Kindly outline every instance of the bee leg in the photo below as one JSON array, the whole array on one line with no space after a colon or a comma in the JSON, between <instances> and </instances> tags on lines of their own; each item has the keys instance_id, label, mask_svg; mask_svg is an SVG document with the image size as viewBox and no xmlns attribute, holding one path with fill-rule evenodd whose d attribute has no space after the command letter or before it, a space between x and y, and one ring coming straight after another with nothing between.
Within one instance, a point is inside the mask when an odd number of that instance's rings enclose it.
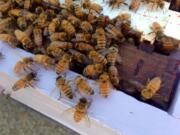
<instances>
[{"instance_id":1,"label":"bee leg","mask_svg":"<svg viewBox=\"0 0 180 135\"><path fill-rule=\"evenodd\" d=\"M62 97L61 91L59 91L59 96L58 100L60 100Z\"/></svg>"}]
</instances>

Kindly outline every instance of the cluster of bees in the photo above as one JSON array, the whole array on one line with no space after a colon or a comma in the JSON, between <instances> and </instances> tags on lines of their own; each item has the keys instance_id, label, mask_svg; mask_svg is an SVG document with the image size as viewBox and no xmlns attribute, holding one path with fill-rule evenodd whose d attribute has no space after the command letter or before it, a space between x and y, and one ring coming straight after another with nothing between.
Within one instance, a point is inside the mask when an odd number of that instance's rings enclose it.
<instances>
[{"instance_id":1,"label":"cluster of bees","mask_svg":"<svg viewBox=\"0 0 180 135\"><path fill-rule=\"evenodd\" d=\"M118 8L122 6L122 5L129 6L130 11L131 10L135 12L139 9L141 5L147 5L149 6L151 10L156 10L160 8L161 9L163 9L165 5L164 0L131 0L130 5L127 4L126 1L127 0L102 0L104 1L108 4L111 9Z\"/></svg>"},{"instance_id":2,"label":"cluster of bees","mask_svg":"<svg viewBox=\"0 0 180 135\"><path fill-rule=\"evenodd\" d=\"M126 40L130 38L134 40L135 45L139 43L142 33L133 29L131 25L130 15L126 13L118 15L115 19L109 19L109 17L102 14L103 7L95 3L92 3L88 0L82 0L81 5L75 3L71 0L65 0L65 4L60 4L58 0L4 0L0 2L0 39L7 43L13 47L20 47L27 51L34 53L34 57L26 57L16 63L14 69L14 73L19 74L26 73L26 75L22 77L13 85L12 89L15 91L28 87L33 87L34 83L38 80L37 74L33 68L37 63L47 69L54 69L58 76L56 80L56 85L60 92L66 97L70 99L75 97L69 82L64 75L71 67L75 63L84 66L82 72L85 77L81 76L77 76L74 81L78 91L86 95L79 99L79 101L75 107L74 120L78 122L85 117L90 104L90 102L87 97L93 96L94 91L85 78L98 79L99 89L100 96L107 98L109 95L112 86L117 87L120 81L120 77L116 65L122 63L121 57L118 52L118 45L123 43ZM161 77L156 77L151 80L143 90L141 94L144 98L149 99L160 89L161 81ZM115 0L110 0L109 3L113 8L117 7L123 2L116 0L116 5L112 4ZM154 23L152 29L157 35L162 35L155 27ZM159 38L164 36L156 36Z\"/></svg>"}]
</instances>

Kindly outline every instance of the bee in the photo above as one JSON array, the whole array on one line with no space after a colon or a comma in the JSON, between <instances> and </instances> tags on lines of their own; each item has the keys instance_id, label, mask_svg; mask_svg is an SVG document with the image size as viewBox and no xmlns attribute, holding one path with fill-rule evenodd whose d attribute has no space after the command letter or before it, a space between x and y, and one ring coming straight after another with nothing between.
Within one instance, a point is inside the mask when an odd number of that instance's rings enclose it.
<instances>
[{"instance_id":1,"label":"bee","mask_svg":"<svg viewBox=\"0 0 180 135\"><path fill-rule=\"evenodd\" d=\"M0 40L1 40L5 42L6 42L13 47L17 46L18 44L18 42L14 36L9 34L0 34Z\"/></svg>"},{"instance_id":2,"label":"bee","mask_svg":"<svg viewBox=\"0 0 180 135\"><path fill-rule=\"evenodd\" d=\"M88 14L87 21L92 24L96 22L97 21L97 17L95 13L94 12L96 11L91 10Z\"/></svg>"},{"instance_id":3,"label":"bee","mask_svg":"<svg viewBox=\"0 0 180 135\"><path fill-rule=\"evenodd\" d=\"M31 40L26 33L22 31L17 29L18 30L14 30L16 31L14 32L16 37L18 41L22 43L24 49L28 49L28 50L33 48L34 47L32 41Z\"/></svg>"},{"instance_id":4,"label":"bee","mask_svg":"<svg viewBox=\"0 0 180 135\"><path fill-rule=\"evenodd\" d=\"M83 2L81 4L84 9L88 9L89 8L91 4L90 0L84 0L80 1Z\"/></svg>"},{"instance_id":5,"label":"bee","mask_svg":"<svg viewBox=\"0 0 180 135\"><path fill-rule=\"evenodd\" d=\"M78 62L83 64L87 63L88 60L87 59L86 55L85 55L78 51L71 49L69 51L72 55L73 60L77 61Z\"/></svg>"},{"instance_id":6,"label":"bee","mask_svg":"<svg viewBox=\"0 0 180 135\"><path fill-rule=\"evenodd\" d=\"M97 28L96 31L96 38L97 46L94 48L99 49L104 49L106 46L106 38L104 29L100 27L101 28Z\"/></svg>"},{"instance_id":7,"label":"bee","mask_svg":"<svg viewBox=\"0 0 180 135\"><path fill-rule=\"evenodd\" d=\"M121 28L122 33L126 36L132 31L133 31L132 27L131 26L131 22L127 22L129 21L122 23Z\"/></svg>"},{"instance_id":8,"label":"bee","mask_svg":"<svg viewBox=\"0 0 180 135\"><path fill-rule=\"evenodd\" d=\"M50 57L46 55L41 54L37 54L35 55L33 60L37 63L42 64L45 68L49 68L53 66L51 65L54 65L54 60Z\"/></svg>"},{"instance_id":9,"label":"bee","mask_svg":"<svg viewBox=\"0 0 180 135\"><path fill-rule=\"evenodd\" d=\"M56 65L55 70L57 74L63 73L64 72L68 70L69 70L70 66L70 64L72 57L70 54L66 53L60 58L60 59Z\"/></svg>"},{"instance_id":10,"label":"bee","mask_svg":"<svg viewBox=\"0 0 180 135\"><path fill-rule=\"evenodd\" d=\"M95 78L100 74L103 72L103 68L104 68L102 64L91 64L93 65L88 65L84 68L83 73L83 75L91 78Z\"/></svg>"},{"instance_id":11,"label":"bee","mask_svg":"<svg viewBox=\"0 0 180 135\"><path fill-rule=\"evenodd\" d=\"M1 3L0 6L0 12L5 13L3 12L7 12L10 8L12 3L11 0L9 0L5 3Z\"/></svg>"},{"instance_id":12,"label":"bee","mask_svg":"<svg viewBox=\"0 0 180 135\"><path fill-rule=\"evenodd\" d=\"M29 8L33 5L32 4L31 0L25 0L24 3L24 9L31 9Z\"/></svg>"},{"instance_id":13,"label":"bee","mask_svg":"<svg viewBox=\"0 0 180 135\"><path fill-rule=\"evenodd\" d=\"M130 4L129 9L136 12L139 8L141 4L141 0L132 0Z\"/></svg>"},{"instance_id":14,"label":"bee","mask_svg":"<svg viewBox=\"0 0 180 135\"><path fill-rule=\"evenodd\" d=\"M101 13L103 9L99 4L95 3L91 3L89 8L91 9L89 10L93 10L96 11L99 15Z\"/></svg>"},{"instance_id":15,"label":"bee","mask_svg":"<svg viewBox=\"0 0 180 135\"><path fill-rule=\"evenodd\" d=\"M87 33L77 33L75 34L76 40L76 42L86 42L86 43L90 42L91 38L91 35Z\"/></svg>"},{"instance_id":16,"label":"bee","mask_svg":"<svg viewBox=\"0 0 180 135\"><path fill-rule=\"evenodd\" d=\"M141 92L141 96L145 99L147 100L152 98L161 87L161 85L162 81L160 77L154 77L153 79L149 81L145 87Z\"/></svg>"},{"instance_id":17,"label":"bee","mask_svg":"<svg viewBox=\"0 0 180 135\"><path fill-rule=\"evenodd\" d=\"M36 14L29 12L31 11L25 10L21 10L20 15L21 16L25 18L25 19L33 22L36 18L37 17Z\"/></svg>"},{"instance_id":18,"label":"bee","mask_svg":"<svg viewBox=\"0 0 180 135\"><path fill-rule=\"evenodd\" d=\"M79 122L84 118L86 118L88 107L89 109L90 103L90 101L89 103L87 99L83 97L84 98L80 98L79 101L75 107L74 116L74 121L78 123Z\"/></svg>"},{"instance_id":19,"label":"bee","mask_svg":"<svg viewBox=\"0 0 180 135\"><path fill-rule=\"evenodd\" d=\"M118 68L117 70L116 66L113 65L109 67L108 70L108 74L110 78L111 82L113 85L113 86L118 87L120 81L119 78Z\"/></svg>"},{"instance_id":20,"label":"bee","mask_svg":"<svg viewBox=\"0 0 180 135\"><path fill-rule=\"evenodd\" d=\"M0 20L0 33L4 32L6 28L7 29L9 27L13 20L11 19L13 18L8 17L7 18L1 19Z\"/></svg>"},{"instance_id":21,"label":"bee","mask_svg":"<svg viewBox=\"0 0 180 135\"><path fill-rule=\"evenodd\" d=\"M60 24L60 22L58 18L54 18L49 24L48 27L48 31L50 35L54 33L56 30L56 29Z\"/></svg>"},{"instance_id":22,"label":"bee","mask_svg":"<svg viewBox=\"0 0 180 135\"><path fill-rule=\"evenodd\" d=\"M152 26L150 27L154 33L155 33L158 38L162 36L164 31L163 30L162 26L157 22L153 22Z\"/></svg>"},{"instance_id":23,"label":"bee","mask_svg":"<svg viewBox=\"0 0 180 135\"><path fill-rule=\"evenodd\" d=\"M117 22L119 22L123 23L129 21L130 21L131 17L132 16L128 13L123 13L119 14L116 18Z\"/></svg>"},{"instance_id":24,"label":"bee","mask_svg":"<svg viewBox=\"0 0 180 135\"><path fill-rule=\"evenodd\" d=\"M67 50L72 48L73 47L71 42L66 42L58 41L55 41L51 42L50 46L55 46L62 49L63 50Z\"/></svg>"},{"instance_id":25,"label":"bee","mask_svg":"<svg viewBox=\"0 0 180 135\"><path fill-rule=\"evenodd\" d=\"M47 20L47 13L46 15L43 11L38 17L35 22L35 24L36 22L38 26L42 28L46 27L48 25Z\"/></svg>"},{"instance_id":26,"label":"bee","mask_svg":"<svg viewBox=\"0 0 180 135\"><path fill-rule=\"evenodd\" d=\"M60 5L60 1L58 0L44 0L44 1L53 6L59 6Z\"/></svg>"},{"instance_id":27,"label":"bee","mask_svg":"<svg viewBox=\"0 0 180 135\"><path fill-rule=\"evenodd\" d=\"M162 40L162 49L165 53L169 53L176 49L176 48L172 40L173 39L171 39L167 37L162 37L161 42Z\"/></svg>"},{"instance_id":28,"label":"bee","mask_svg":"<svg viewBox=\"0 0 180 135\"><path fill-rule=\"evenodd\" d=\"M110 20L108 16L105 16L101 14L101 16L100 14L98 18L97 19L98 25L103 27L106 26L106 25L109 21Z\"/></svg>"},{"instance_id":29,"label":"bee","mask_svg":"<svg viewBox=\"0 0 180 135\"><path fill-rule=\"evenodd\" d=\"M26 28L28 24L27 23L25 18L23 17L18 17L17 22L18 27L23 30L24 29Z\"/></svg>"},{"instance_id":30,"label":"bee","mask_svg":"<svg viewBox=\"0 0 180 135\"><path fill-rule=\"evenodd\" d=\"M84 93L89 96L89 95L93 95L94 94L94 90L92 89L87 81L87 80L80 76L77 76L75 79L75 83L77 88L80 92Z\"/></svg>"},{"instance_id":31,"label":"bee","mask_svg":"<svg viewBox=\"0 0 180 135\"><path fill-rule=\"evenodd\" d=\"M108 65L115 65L119 55L118 54L118 48L111 46L113 47L111 47L107 50L109 51L107 55L106 56Z\"/></svg>"},{"instance_id":32,"label":"bee","mask_svg":"<svg viewBox=\"0 0 180 135\"><path fill-rule=\"evenodd\" d=\"M40 46L38 47L42 46L43 40L42 32L41 28L35 27L33 30L34 43L38 46Z\"/></svg>"},{"instance_id":33,"label":"bee","mask_svg":"<svg viewBox=\"0 0 180 135\"><path fill-rule=\"evenodd\" d=\"M29 57L26 57L22 58L22 60L18 61L14 67L14 73L18 74L22 72L22 71L26 71L30 69L31 70L32 70L31 67L33 64L34 63L33 58Z\"/></svg>"},{"instance_id":34,"label":"bee","mask_svg":"<svg viewBox=\"0 0 180 135\"><path fill-rule=\"evenodd\" d=\"M33 32L34 26L33 25L29 25L25 30L24 33L25 31L26 35L30 37Z\"/></svg>"},{"instance_id":35,"label":"bee","mask_svg":"<svg viewBox=\"0 0 180 135\"><path fill-rule=\"evenodd\" d=\"M68 35L71 36L75 35L76 30L75 29L73 25L69 22L66 20L62 20L61 25L61 26Z\"/></svg>"},{"instance_id":36,"label":"bee","mask_svg":"<svg viewBox=\"0 0 180 135\"><path fill-rule=\"evenodd\" d=\"M109 32L115 40L118 40L123 38L123 35L121 31L116 28L116 27L111 24L110 24L104 29L108 30L106 31Z\"/></svg>"},{"instance_id":37,"label":"bee","mask_svg":"<svg viewBox=\"0 0 180 135\"><path fill-rule=\"evenodd\" d=\"M72 15L69 15L67 19L68 21L76 27L78 27L79 26L81 22L80 19Z\"/></svg>"},{"instance_id":38,"label":"bee","mask_svg":"<svg viewBox=\"0 0 180 135\"><path fill-rule=\"evenodd\" d=\"M124 5L128 5L125 3L125 0L109 0L107 1L108 5L112 8L110 9L118 8L124 4Z\"/></svg>"},{"instance_id":39,"label":"bee","mask_svg":"<svg viewBox=\"0 0 180 135\"><path fill-rule=\"evenodd\" d=\"M151 10L156 9L157 11L158 8L163 9L165 5L164 0L149 0L149 2L148 2L151 8Z\"/></svg>"},{"instance_id":40,"label":"bee","mask_svg":"<svg viewBox=\"0 0 180 135\"><path fill-rule=\"evenodd\" d=\"M12 9L8 11L8 15L10 16L19 17L21 14L21 9Z\"/></svg>"},{"instance_id":41,"label":"bee","mask_svg":"<svg viewBox=\"0 0 180 135\"><path fill-rule=\"evenodd\" d=\"M69 10L69 11L73 11L74 7L74 5L73 0L65 0L64 2L65 8Z\"/></svg>"},{"instance_id":42,"label":"bee","mask_svg":"<svg viewBox=\"0 0 180 135\"><path fill-rule=\"evenodd\" d=\"M58 41L56 40L60 41L64 41L67 40L67 33L65 32L57 32L52 34L51 33L50 40L53 41Z\"/></svg>"},{"instance_id":43,"label":"bee","mask_svg":"<svg viewBox=\"0 0 180 135\"><path fill-rule=\"evenodd\" d=\"M13 0L21 7L23 7L24 3L24 1L22 0Z\"/></svg>"},{"instance_id":44,"label":"bee","mask_svg":"<svg viewBox=\"0 0 180 135\"><path fill-rule=\"evenodd\" d=\"M67 80L61 76L58 76L56 79L56 85L58 88L61 94L61 91L67 98L72 99L73 99L73 93L71 88Z\"/></svg>"},{"instance_id":45,"label":"bee","mask_svg":"<svg viewBox=\"0 0 180 135\"><path fill-rule=\"evenodd\" d=\"M44 11L43 7L39 6L38 5L35 9L35 13L38 14L40 14L44 12Z\"/></svg>"},{"instance_id":46,"label":"bee","mask_svg":"<svg viewBox=\"0 0 180 135\"><path fill-rule=\"evenodd\" d=\"M87 21L83 21L83 23L82 21L80 27L83 31L88 33L93 31L93 28L91 24Z\"/></svg>"},{"instance_id":47,"label":"bee","mask_svg":"<svg viewBox=\"0 0 180 135\"><path fill-rule=\"evenodd\" d=\"M93 46L91 46L91 45L86 43L80 42L81 43L76 43L75 46L76 49L80 51L83 51L88 52L94 50Z\"/></svg>"},{"instance_id":48,"label":"bee","mask_svg":"<svg viewBox=\"0 0 180 135\"><path fill-rule=\"evenodd\" d=\"M103 97L107 98L109 96L110 92L111 85L110 78L108 74L108 73L105 72L103 73L99 76L99 87L100 95Z\"/></svg>"},{"instance_id":49,"label":"bee","mask_svg":"<svg viewBox=\"0 0 180 135\"><path fill-rule=\"evenodd\" d=\"M89 59L90 59L95 63L100 63L104 65L108 64L107 63L107 60L104 56L97 52L93 50L94 51L90 51L88 55Z\"/></svg>"},{"instance_id":50,"label":"bee","mask_svg":"<svg viewBox=\"0 0 180 135\"><path fill-rule=\"evenodd\" d=\"M12 88L15 92L16 91L27 87L32 87L34 82L37 81L37 74L32 72L28 74L17 81L15 83Z\"/></svg>"},{"instance_id":51,"label":"bee","mask_svg":"<svg viewBox=\"0 0 180 135\"><path fill-rule=\"evenodd\" d=\"M54 45L51 45L47 47L47 54L52 56L56 58L60 58L63 54L64 55L65 52L60 48L59 47Z\"/></svg>"},{"instance_id":52,"label":"bee","mask_svg":"<svg viewBox=\"0 0 180 135\"><path fill-rule=\"evenodd\" d=\"M80 6L77 4L74 5L74 10L75 16L79 18L83 18L84 16L84 15L83 11L82 11Z\"/></svg>"}]
</instances>

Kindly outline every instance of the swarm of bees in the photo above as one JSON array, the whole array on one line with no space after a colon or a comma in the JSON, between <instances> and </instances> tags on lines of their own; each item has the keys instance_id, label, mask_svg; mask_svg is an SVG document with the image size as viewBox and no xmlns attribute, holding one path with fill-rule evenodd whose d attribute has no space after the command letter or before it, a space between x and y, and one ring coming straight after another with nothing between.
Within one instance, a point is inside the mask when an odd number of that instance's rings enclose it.
<instances>
[{"instance_id":1,"label":"swarm of bees","mask_svg":"<svg viewBox=\"0 0 180 135\"><path fill-rule=\"evenodd\" d=\"M56 86L62 94L70 100L76 97L72 89L69 81L66 79L65 74L68 70L73 70L73 65L78 64L83 67L82 74L86 77L81 76L77 76L74 81L77 91L83 95L75 107L74 119L77 123L86 116L90 104L89 97L94 95L95 92L88 82L85 77L94 79L98 80L99 88L99 94L106 99L110 94L112 87L118 88L119 84L121 78L117 68L117 64L121 64L123 62L119 53L119 48L117 45L122 44L126 39L131 38L135 40L135 42L140 40L140 33L131 27L130 16L129 14L125 13L118 16L111 21L108 16L103 15L101 6L95 3L91 3L90 0L82 0L81 5L76 4L70 0L65 0L65 4L61 4L58 0L3 0L0 4L0 12L2 16L0 19L0 39L14 47L18 47L35 54L34 57L26 57L15 64L14 71L15 74L27 73L15 83L12 88L15 91L28 87L33 87L36 81L38 81L37 73L33 68L36 63L47 69L54 69L58 76L56 80ZM161 83L160 78L158 78L151 81L142 91L141 95L147 99L150 99L160 88ZM117 0L114 4L114 0L110 0L109 3L112 8L116 8L125 3L125 0ZM137 10L136 0L133 0L130 8L133 10ZM163 39L163 42L167 49L170 43ZM153 25L152 30L158 35L162 32L161 30L155 31ZM157 79L159 83L157 85Z\"/></svg>"}]
</instances>

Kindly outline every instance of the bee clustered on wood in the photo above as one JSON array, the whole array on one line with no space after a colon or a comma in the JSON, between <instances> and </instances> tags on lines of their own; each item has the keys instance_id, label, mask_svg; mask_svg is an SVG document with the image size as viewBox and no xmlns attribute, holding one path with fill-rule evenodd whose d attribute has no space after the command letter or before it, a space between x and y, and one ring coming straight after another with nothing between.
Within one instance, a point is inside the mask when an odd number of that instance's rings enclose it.
<instances>
[{"instance_id":1,"label":"bee clustered on wood","mask_svg":"<svg viewBox=\"0 0 180 135\"><path fill-rule=\"evenodd\" d=\"M18 47L35 54L35 57L25 57L15 65L14 70L15 74L20 74L25 71L31 71L14 84L13 88L15 91L27 87L32 86L38 80L36 74L33 70L33 65L38 64L43 65L45 69L53 68L58 76L56 80L56 86L64 96L70 99L74 99L74 94L70 85L69 81L65 79L64 74L71 69L81 73L86 77L78 76L75 78L74 82L79 92L91 97L95 93L85 78L98 79L99 87L99 92L102 97L108 97L113 86L117 88L121 79L120 75L118 72L117 66L121 65L122 61L121 57L119 54L119 45L122 45L131 38L136 46L139 45L142 33L133 29L131 26L131 18L130 14L126 13L118 15L115 19L109 19L109 17L102 14L103 7L95 3L92 3L88 0L83 0L81 5L75 3L71 0L67 0L62 4L57 0L5 0L0 2L0 11L1 15L0 22L0 39L7 43L13 47ZM161 80L159 77L151 80L142 91L141 95L146 99L150 99L160 87ZM75 107L74 120L78 123L86 113L90 103L86 98L83 97L79 99L78 105ZM167 44L165 49L168 49L169 45L166 38L162 42L166 42Z\"/></svg>"}]
</instances>

